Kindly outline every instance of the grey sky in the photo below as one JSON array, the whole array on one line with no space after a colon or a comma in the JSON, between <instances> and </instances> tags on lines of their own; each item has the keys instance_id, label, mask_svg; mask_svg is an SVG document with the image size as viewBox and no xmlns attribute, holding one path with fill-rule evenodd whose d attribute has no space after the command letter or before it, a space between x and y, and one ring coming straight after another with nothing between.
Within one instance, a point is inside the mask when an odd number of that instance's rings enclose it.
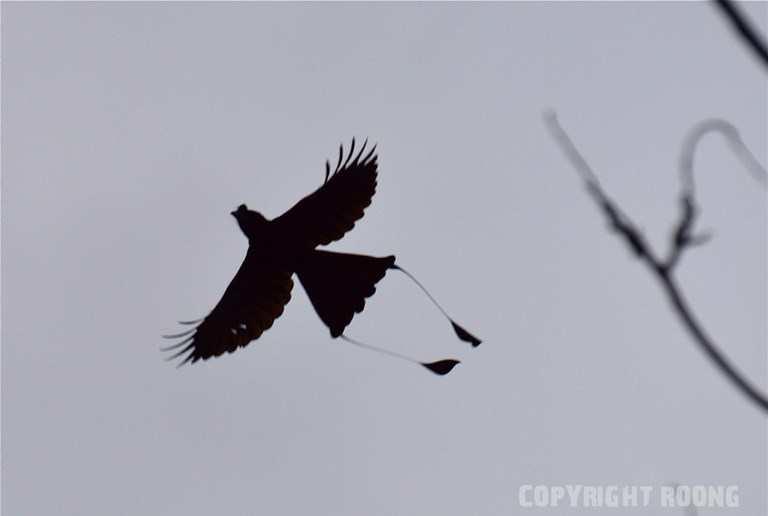
<instances>
[{"instance_id":1,"label":"grey sky","mask_svg":"<svg viewBox=\"0 0 768 516\"><path fill-rule=\"evenodd\" d=\"M291 515L295 514L453 516L526 514L517 504L518 486L537 483L738 484L742 509L701 511L710 514L766 515L766 420L707 363L673 316L656 284L611 233L542 125L541 111L552 107L613 195L660 247L677 212L676 159L685 130L705 117L722 116L738 127L748 145L766 162L766 76L709 4L561 3L469 4L2 4L2 245L3 513L9 515ZM380 148L380 187L364 220L333 249L380 255L395 254L461 322L485 340L476 351L458 342L426 298L402 276L390 273L347 332L356 338L428 359L455 355L465 362L444 379L330 339L298 284L285 313L263 337L235 355L177 370L161 358L159 334L175 331L174 321L202 316L215 304L240 263L247 245L229 212L242 202L274 217L322 183L324 161L353 136L372 138ZM703 227L715 231L713 242L685 256L679 278L704 325L745 373L766 388L766 198L718 137L708 137L696 157ZM751 3L744 8L765 32L767 4ZM552 509L546 515L594 513L586 510ZM628 514L660 514L657 507Z\"/></svg>"}]
</instances>

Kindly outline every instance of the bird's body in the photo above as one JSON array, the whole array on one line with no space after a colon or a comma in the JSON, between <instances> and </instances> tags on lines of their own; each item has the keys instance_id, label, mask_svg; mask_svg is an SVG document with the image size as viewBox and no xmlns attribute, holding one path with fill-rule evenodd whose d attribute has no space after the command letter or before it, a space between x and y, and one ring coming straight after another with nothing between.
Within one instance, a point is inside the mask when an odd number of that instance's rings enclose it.
<instances>
[{"instance_id":1,"label":"bird's body","mask_svg":"<svg viewBox=\"0 0 768 516\"><path fill-rule=\"evenodd\" d=\"M353 161L354 141L346 161L341 147L337 167L332 174L326 161L326 179L323 185L282 215L271 220L242 204L232 213L249 243L245 259L219 301L206 317L192 329L172 337L187 337L170 348L182 348L171 358L186 355L182 363L195 362L235 351L261 336L282 313L291 296L294 273L298 276L319 316L329 328L332 337L340 337L356 313L362 312L366 298L374 294L376 283L382 279L388 269L398 269L394 256L376 257L326 251L316 249L340 238L362 217L375 192L377 172L377 158L374 147L364 158L365 143ZM455 365L456 361L443 361L433 364L421 364L440 374L445 374ZM464 331L471 340L462 336L457 329L460 338L476 345L481 342Z\"/></svg>"}]
</instances>

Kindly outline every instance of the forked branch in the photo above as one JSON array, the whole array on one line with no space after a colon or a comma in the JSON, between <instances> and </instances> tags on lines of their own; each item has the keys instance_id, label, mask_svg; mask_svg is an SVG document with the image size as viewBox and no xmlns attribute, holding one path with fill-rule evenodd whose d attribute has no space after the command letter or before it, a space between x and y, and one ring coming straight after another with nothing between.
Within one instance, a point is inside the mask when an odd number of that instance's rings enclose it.
<instances>
[{"instance_id":1,"label":"forked branch","mask_svg":"<svg viewBox=\"0 0 768 516\"><path fill-rule=\"evenodd\" d=\"M596 175L559 123L554 113L547 113L545 117L545 122L557 143L583 180L589 194L602 210L612 229L623 239L634 255L647 265L659 282L678 316L687 330L704 353L725 376L737 387L740 392L764 411L768 413L768 398L747 380L718 348L713 340L708 336L688 305L673 273L684 251L707 240L707 236L694 234L693 229L698 210L695 200L695 186L693 177L693 158L697 144L703 136L711 132L717 132L723 135L746 168L766 186L766 172L743 142L733 126L722 120L707 120L694 127L684 142L680 162L682 189L680 196L680 216L674 228L667 257L663 259L658 257L637 227L608 196L600 185Z\"/></svg>"}]
</instances>

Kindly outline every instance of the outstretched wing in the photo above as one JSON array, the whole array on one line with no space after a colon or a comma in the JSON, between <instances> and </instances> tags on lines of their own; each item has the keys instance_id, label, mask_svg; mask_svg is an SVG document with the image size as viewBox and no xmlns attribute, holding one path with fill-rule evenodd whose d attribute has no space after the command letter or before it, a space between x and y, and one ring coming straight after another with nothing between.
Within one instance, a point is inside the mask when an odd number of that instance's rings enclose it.
<instances>
[{"instance_id":1,"label":"outstretched wing","mask_svg":"<svg viewBox=\"0 0 768 516\"><path fill-rule=\"evenodd\" d=\"M326 161L326 176L324 184L315 191L301 200L289 210L272 221L273 225L281 234L290 235L291 240L308 249L337 240L354 227L355 222L363 217L365 208L370 204L376 188L377 168L377 156L375 152L375 146L364 156L367 139L359 152L355 157L355 139L345 159L343 146L340 146L338 160L335 170L331 171L330 163Z\"/></svg>"},{"instance_id":2,"label":"outstretched wing","mask_svg":"<svg viewBox=\"0 0 768 516\"><path fill-rule=\"evenodd\" d=\"M178 350L170 359L185 356L180 365L230 353L256 339L283 313L284 307L290 299L293 285L292 273L275 260L258 253L251 246L242 264L217 305L196 327L180 334L168 336L170 338L187 338L163 350Z\"/></svg>"}]
</instances>

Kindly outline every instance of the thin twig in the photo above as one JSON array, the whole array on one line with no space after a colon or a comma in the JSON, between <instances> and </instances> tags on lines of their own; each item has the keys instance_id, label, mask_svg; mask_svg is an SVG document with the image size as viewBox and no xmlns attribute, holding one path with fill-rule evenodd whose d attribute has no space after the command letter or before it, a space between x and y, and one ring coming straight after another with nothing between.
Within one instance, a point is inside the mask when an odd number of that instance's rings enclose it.
<instances>
[{"instance_id":1,"label":"thin twig","mask_svg":"<svg viewBox=\"0 0 768 516\"><path fill-rule=\"evenodd\" d=\"M730 22L735 30L761 61L766 68L768 68L768 48L761 38L757 30L753 28L745 16L739 10L731 0L714 0L714 3L719 7L723 14Z\"/></svg>"},{"instance_id":2,"label":"thin twig","mask_svg":"<svg viewBox=\"0 0 768 516\"><path fill-rule=\"evenodd\" d=\"M674 309L688 331L705 354L724 375L749 399L764 411L768 412L768 399L740 374L706 333L693 314L672 274L684 251L705 241L707 237L691 234L697 213L693 175L693 155L697 144L703 135L711 131L717 131L723 133L740 158L747 163L752 174L765 181L765 171L742 142L733 126L721 120L709 120L697 125L686 139L680 161L682 188L680 199L681 215L673 233L670 250L665 260L659 259L640 231L606 194L598 182L597 177L565 131L560 126L554 113L546 113L544 121L559 146L584 181L588 191L595 202L600 206L614 231L621 236L632 251L651 271L660 283Z\"/></svg>"},{"instance_id":3,"label":"thin twig","mask_svg":"<svg viewBox=\"0 0 768 516\"><path fill-rule=\"evenodd\" d=\"M768 185L768 176L765 170L754 155L745 144L741 138L737 129L731 124L721 119L707 119L698 123L689 131L682 145L679 163L680 175L684 193L695 194L695 188L693 171L694 167L694 157L696 148L703 137L710 133L718 133L723 136L733 152L740 160L745 168L753 177L765 187Z\"/></svg>"},{"instance_id":4,"label":"thin twig","mask_svg":"<svg viewBox=\"0 0 768 516\"><path fill-rule=\"evenodd\" d=\"M669 273L659 278L670 301L680 316L689 332L700 345L705 353L728 378L752 401L768 413L768 399L760 392L745 378L741 375L723 353L719 351L714 342L708 337L688 306L681 292L674 279Z\"/></svg>"}]
</instances>

